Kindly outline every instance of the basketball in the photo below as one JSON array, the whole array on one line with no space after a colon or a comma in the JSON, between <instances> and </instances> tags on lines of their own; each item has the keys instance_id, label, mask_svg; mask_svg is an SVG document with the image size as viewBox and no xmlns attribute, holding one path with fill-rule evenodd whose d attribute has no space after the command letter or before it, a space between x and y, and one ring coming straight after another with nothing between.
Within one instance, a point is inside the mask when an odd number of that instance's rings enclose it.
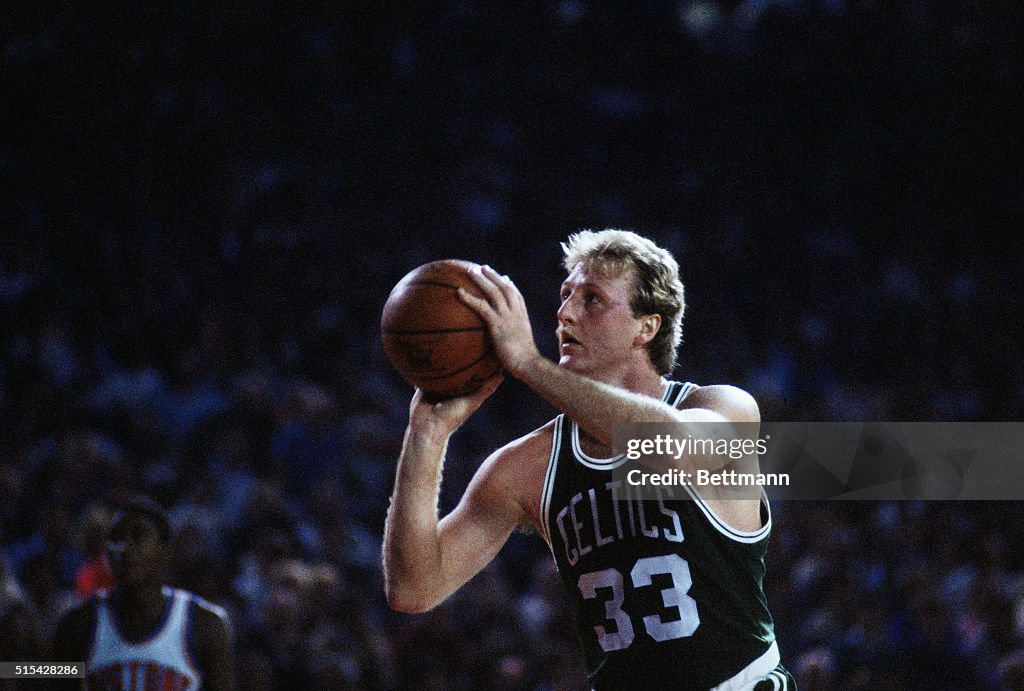
<instances>
[{"instance_id":1,"label":"basketball","mask_svg":"<svg viewBox=\"0 0 1024 691\"><path fill-rule=\"evenodd\" d=\"M486 325L473 310L460 301L456 292L460 286L476 295L481 295L468 273L479 265L464 260L446 259L421 265L402 278L392 290L383 308L381 327L384 352L394 368L407 382L436 398L448 398L466 394L476 390L488 379L500 371L501 366L494 353Z\"/></svg>"}]
</instances>

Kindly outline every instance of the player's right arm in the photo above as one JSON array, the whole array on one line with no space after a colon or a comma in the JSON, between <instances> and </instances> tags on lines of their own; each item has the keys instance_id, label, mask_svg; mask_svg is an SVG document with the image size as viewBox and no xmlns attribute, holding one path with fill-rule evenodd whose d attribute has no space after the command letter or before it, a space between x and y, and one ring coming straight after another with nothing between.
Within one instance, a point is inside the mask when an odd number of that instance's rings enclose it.
<instances>
[{"instance_id":1,"label":"player's right arm","mask_svg":"<svg viewBox=\"0 0 1024 691\"><path fill-rule=\"evenodd\" d=\"M420 390L414 395L410 410L410 418L396 472L395 486L385 526L383 560L386 593L389 606L398 611L414 613L427 611L443 601L490 562L515 528L526 518L514 488L509 486L509 474L497 470L508 466L522 450L514 444L494 452L478 470L457 507L441 521L438 517L438 503L444 455L449 437L497 387L501 377L496 377L475 394L436 403L425 401Z\"/></svg>"},{"instance_id":2,"label":"player's right arm","mask_svg":"<svg viewBox=\"0 0 1024 691\"><path fill-rule=\"evenodd\" d=\"M95 622L95 600L91 599L67 612L58 622L54 637L50 659L55 661L84 663L89 653L88 648ZM81 678L70 678L68 679L50 679L47 687L55 691L77 691L85 687Z\"/></svg>"}]
</instances>

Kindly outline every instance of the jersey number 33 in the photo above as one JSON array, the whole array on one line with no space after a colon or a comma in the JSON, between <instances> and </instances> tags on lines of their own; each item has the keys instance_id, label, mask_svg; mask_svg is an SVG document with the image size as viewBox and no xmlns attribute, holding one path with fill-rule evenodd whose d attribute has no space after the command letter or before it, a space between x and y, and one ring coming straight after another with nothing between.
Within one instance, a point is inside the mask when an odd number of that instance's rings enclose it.
<instances>
[{"instance_id":1,"label":"jersey number 33","mask_svg":"<svg viewBox=\"0 0 1024 691\"><path fill-rule=\"evenodd\" d=\"M693 635L700 623L696 602L688 593L693 581L688 562L676 553L642 558L634 564L629 575L633 588L651 587L654 575L665 574L671 576L672 586L661 590L661 599L666 608L678 609L679 619L666 621L658 613L642 616L642 624L647 634L657 642L661 642ZM599 624L594 627L600 647L606 652L625 649L631 645L635 637L634 626L629 614L622 609L625 593L623 574L616 568L609 568L583 574L578 578L578 587L584 599L598 599L598 589L611 589L611 598L605 601L605 614L607 619L614 623L615 630L610 632L606 626Z\"/></svg>"}]
</instances>

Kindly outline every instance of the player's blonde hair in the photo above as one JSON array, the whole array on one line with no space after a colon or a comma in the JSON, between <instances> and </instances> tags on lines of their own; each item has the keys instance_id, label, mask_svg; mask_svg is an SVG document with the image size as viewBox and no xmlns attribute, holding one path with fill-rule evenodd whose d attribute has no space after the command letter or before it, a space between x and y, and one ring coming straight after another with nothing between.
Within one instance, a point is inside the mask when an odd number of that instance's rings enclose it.
<instances>
[{"instance_id":1,"label":"player's blonde hair","mask_svg":"<svg viewBox=\"0 0 1024 691\"><path fill-rule=\"evenodd\" d=\"M661 327L648 346L648 352L653 364L660 374L670 374L676 364L676 352L682 336L682 321L685 308L684 287L679 277L678 264L670 252L658 246L650 240L630 231L615 229L608 229L600 231L583 230L572 235L561 245L565 255L563 265L568 272L581 263L589 268L616 274L632 266L636 278L630 306L634 316L657 314L661 315Z\"/></svg>"}]
</instances>

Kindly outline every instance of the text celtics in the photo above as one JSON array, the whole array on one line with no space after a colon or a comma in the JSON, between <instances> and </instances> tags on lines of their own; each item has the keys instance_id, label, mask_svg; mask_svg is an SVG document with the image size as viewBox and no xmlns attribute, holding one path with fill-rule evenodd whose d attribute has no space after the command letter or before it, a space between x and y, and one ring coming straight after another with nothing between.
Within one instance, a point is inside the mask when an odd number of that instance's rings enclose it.
<instances>
[{"instance_id":1,"label":"text celtics","mask_svg":"<svg viewBox=\"0 0 1024 691\"><path fill-rule=\"evenodd\" d=\"M655 500L643 500L637 490L632 490L620 481L615 480L576 494L556 515L555 524L562 541L568 563L574 566L582 556L614 542L640 537L666 540L672 542L682 542L684 538L680 517L675 509L664 502L685 491L655 488Z\"/></svg>"}]
</instances>

